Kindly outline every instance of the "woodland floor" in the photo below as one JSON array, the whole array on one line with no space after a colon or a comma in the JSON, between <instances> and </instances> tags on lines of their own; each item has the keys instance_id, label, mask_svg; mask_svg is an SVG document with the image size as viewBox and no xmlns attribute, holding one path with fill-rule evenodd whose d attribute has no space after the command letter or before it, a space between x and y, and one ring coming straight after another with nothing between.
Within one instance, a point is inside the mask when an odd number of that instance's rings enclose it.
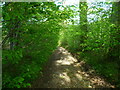
<instances>
[{"instance_id":1,"label":"woodland floor","mask_svg":"<svg viewBox=\"0 0 120 90\"><path fill-rule=\"evenodd\" d=\"M34 88L114 88L114 86L104 80L105 79L101 77L96 74L94 70L91 69L89 65L88 65L83 61L77 62L77 59L72 56L69 52L62 47L58 47L57 51L56 49L55 51L51 57L51 58L45 66L44 70L43 71L43 75L37 80L36 80L32 86Z\"/></svg>"}]
</instances>

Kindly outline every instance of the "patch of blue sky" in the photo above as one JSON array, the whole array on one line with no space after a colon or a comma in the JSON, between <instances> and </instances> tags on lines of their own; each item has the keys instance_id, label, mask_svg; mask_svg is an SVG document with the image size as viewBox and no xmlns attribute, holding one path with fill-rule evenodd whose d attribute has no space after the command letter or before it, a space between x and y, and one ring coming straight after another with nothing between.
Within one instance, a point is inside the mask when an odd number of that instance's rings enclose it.
<instances>
[{"instance_id":1,"label":"patch of blue sky","mask_svg":"<svg viewBox=\"0 0 120 90\"><path fill-rule=\"evenodd\" d=\"M88 4L88 13L92 11L96 11L100 8L104 10L101 10L104 12L100 12L93 14L89 14L87 15L88 21L89 22L93 22L97 20L98 18L102 18L99 16L102 16L105 12L106 11L110 11L112 6L112 4L107 4L106 5L106 0L86 0ZM66 6L73 5L77 7L73 7L74 11L78 11L79 9L79 2L86 1L84 0L56 0L56 2L54 2L58 5L61 5ZM80 19L79 17L79 13L77 13L77 14L73 19L75 22L79 24L79 20L80 22L79 18ZM110 3L108 0L107 0L108 2L109 3ZM110 15L106 16L109 17L109 16Z\"/></svg>"}]
</instances>

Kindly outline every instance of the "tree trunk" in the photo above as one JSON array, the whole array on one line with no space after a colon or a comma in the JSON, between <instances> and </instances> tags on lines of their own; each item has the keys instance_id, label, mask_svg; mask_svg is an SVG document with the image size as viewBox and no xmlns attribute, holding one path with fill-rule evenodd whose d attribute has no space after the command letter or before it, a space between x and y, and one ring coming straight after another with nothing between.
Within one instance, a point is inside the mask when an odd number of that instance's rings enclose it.
<instances>
[{"instance_id":1,"label":"tree trunk","mask_svg":"<svg viewBox=\"0 0 120 90\"><path fill-rule=\"evenodd\" d=\"M120 60L120 55L119 57L120 53L120 45L119 44L113 45L112 46L113 40L113 36L115 40L119 42L120 42L120 35L119 37L120 33L120 1L118 2L114 2L112 8L111 22L111 23L116 24L114 25L116 26L111 28L111 32L115 31L114 35L112 32L110 36L111 37L111 41L110 44L111 42L110 49L108 55L109 60L114 61L112 60L116 60L120 62L119 58Z\"/></svg>"},{"instance_id":2,"label":"tree trunk","mask_svg":"<svg viewBox=\"0 0 120 90\"><path fill-rule=\"evenodd\" d=\"M87 31L87 8L88 10L87 2L81 2L79 3L80 15L80 25L82 30Z\"/></svg>"},{"instance_id":3,"label":"tree trunk","mask_svg":"<svg viewBox=\"0 0 120 90\"><path fill-rule=\"evenodd\" d=\"M87 1L85 2L80 2L79 4L80 16L79 15L80 19L80 23L79 21L80 25L80 29L82 30L80 30L82 34L81 33L80 40L80 44L85 44L84 43L86 42L84 40L88 39L87 38L87 34L86 36L87 32L87 12L88 6L87 5ZM80 50L81 50L85 47L80 45Z\"/></svg>"},{"instance_id":4,"label":"tree trunk","mask_svg":"<svg viewBox=\"0 0 120 90\"><path fill-rule=\"evenodd\" d=\"M10 49L12 50L16 49L14 48L19 45L19 41L20 33L18 29L19 29L20 23L18 20L15 24L14 28L11 29L9 35L10 33L9 37L10 41Z\"/></svg>"}]
</instances>

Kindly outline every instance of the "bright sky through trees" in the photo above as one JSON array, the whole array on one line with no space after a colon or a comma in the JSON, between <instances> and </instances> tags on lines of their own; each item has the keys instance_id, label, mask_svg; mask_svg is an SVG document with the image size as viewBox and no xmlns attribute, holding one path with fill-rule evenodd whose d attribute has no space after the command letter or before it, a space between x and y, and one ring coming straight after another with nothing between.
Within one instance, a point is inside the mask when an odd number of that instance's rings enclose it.
<instances>
[{"instance_id":1,"label":"bright sky through trees","mask_svg":"<svg viewBox=\"0 0 120 90\"><path fill-rule=\"evenodd\" d=\"M88 12L95 11L95 9L90 7L94 7L95 6L97 8L101 8L106 11L110 9L111 6L112 8L112 4L106 4L105 1L107 0L99 0L96 2L95 3L96 0L86 0L88 3L88 8L89 8ZM85 1L83 0L57 0L56 3L57 5L61 5L65 6L72 5L76 6L75 11L79 10L79 1L82 2L80 1ZM97 16L94 14L90 14L86 17L88 17L88 21L91 22L96 21L97 20ZM79 23L79 12L78 14L75 18L74 16L74 20L77 22L75 23ZM99 3L101 2L99 1L104 2L100 4L102 5L98 6L97 7L97 3ZM102 15L102 13L99 13L99 15ZM108 17L109 17L109 16L108 15Z\"/></svg>"}]
</instances>

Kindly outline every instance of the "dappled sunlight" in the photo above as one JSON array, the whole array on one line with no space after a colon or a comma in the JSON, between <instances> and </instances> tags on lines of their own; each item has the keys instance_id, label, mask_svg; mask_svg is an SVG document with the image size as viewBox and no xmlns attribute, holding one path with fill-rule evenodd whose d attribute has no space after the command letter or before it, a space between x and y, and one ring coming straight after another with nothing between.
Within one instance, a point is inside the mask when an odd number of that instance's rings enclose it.
<instances>
[{"instance_id":1,"label":"dappled sunlight","mask_svg":"<svg viewBox=\"0 0 120 90\"><path fill-rule=\"evenodd\" d=\"M77 79L81 81L82 80L82 76L80 74L76 73L75 75L77 78Z\"/></svg>"},{"instance_id":2,"label":"dappled sunlight","mask_svg":"<svg viewBox=\"0 0 120 90\"><path fill-rule=\"evenodd\" d=\"M59 77L63 79L67 82L70 83L71 81L70 77L68 76L67 72L62 72L64 73L60 73L59 76Z\"/></svg>"},{"instance_id":3,"label":"dappled sunlight","mask_svg":"<svg viewBox=\"0 0 120 90\"><path fill-rule=\"evenodd\" d=\"M72 54L71 54L66 50L62 47L58 47L56 51L54 53L52 57L53 57L52 60L52 65L51 63L52 68L48 67L48 72L51 72L45 77L49 77L48 82L46 79L45 83L46 82L44 86L44 87L53 88L92 88L109 87L113 87L113 88L115 87L111 85L107 83L106 83L104 79L96 75L94 70L93 70L83 61L77 62L77 59L72 56ZM38 86L40 86L39 84Z\"/></svg>"},{"instance_id":4,"label":"dappled sunlight","mask_svg":"<svg viewBox=\"0 0 120 90\"><path fill-rule=\"evenodd\" d=\"M57 62L56 60L56 65L70 65L74 62L62 61L64 60L58 60Z\"/></svg>"},{"instance_id":5,"label":"dappled sunlight","mask_svg":"<svg viewBox=\"0 0 120 90\"><path fill-rule=\"evenodd\" d=\"M83 79L81 75L80 74L76 72L79 68L79 63L77 66L77 59L72 56L69 52L62 47L58 47L57 52L55 50L55 57L56 57L53 63L54 63L54 71L55 71L57 72L53 72L52 78L51 82L54 83L52 82L56 82L55 85L57 86L52 86L55 87L68 87L66 88L75 87L79 87L79 88L83 87L82 83L83 84L82 78ZM59 83L59 86L58 84L56 85L56 83ZM76 62L76 66L74 65ZM84 86L87 87L87 86L88 85Z\"/></svg>"},{"instance_id":6,"label":"dappled sunlight","mask_svg":"<svg viewBox=\"0 0 120 90\"><path fill-rule=\"evenodd\" d=\"M59 60L56 60L55 63L57 66L60 65L70 65L74 63L75 62L77 62L77 60L73 57L72 56L69 52L62 47L59 47L58 49L59 51L60 52L56 54L60 54L58 56L61 54L62 55Z\"/></svg>"},{"instance_id":7,"label":"dappled sunlight","mask_svg":"<svg viewBox=\"0 0 120 90\"><path fill-rule=\"evenodd\" d=\"M55 55L57 59L54 61L54 65L55 69L57 72L56 76L53 76L52 81L58 83L59 83L59 85L55 87L71 87L84 88L82 87L87 88L103 87L107 86L105 87L111 87L109 86L113 87L109 84L106 84L106 82L101 77L97 76L94 74L95 72L94 70L90 69L91 68L87 65L86 64L84 61L77 62L77 59L72 56L69 52L62 47L58 47L57 52L55 52ZM87 71L85 70L88 69Z\"/></svg>"}]
</instances>

